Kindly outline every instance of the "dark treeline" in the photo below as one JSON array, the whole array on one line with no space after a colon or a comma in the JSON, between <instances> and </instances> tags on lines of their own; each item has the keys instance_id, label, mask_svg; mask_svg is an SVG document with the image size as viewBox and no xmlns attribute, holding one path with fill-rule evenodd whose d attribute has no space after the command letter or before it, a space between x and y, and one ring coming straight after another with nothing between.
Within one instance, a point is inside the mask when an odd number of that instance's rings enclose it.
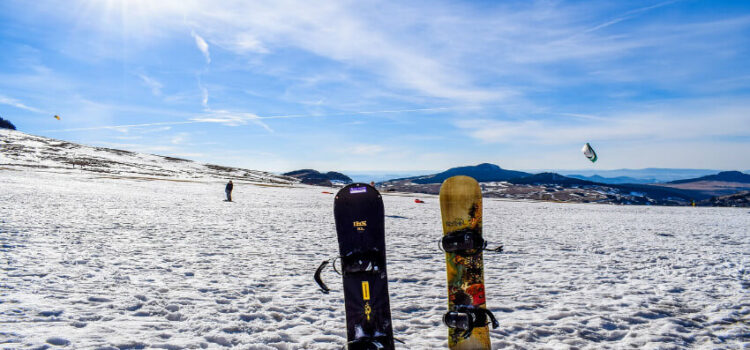
<instances>
[{"instance_id":1,"label":"dark treeline","mask_svg":"<svg viewBox=\"0 0 750 350\"><path fill-rule=\"evenodd\" d=\"M11 122L0 117L0 129L9 129L16 130L16 128Z\"/></svg>"}]
</instances>

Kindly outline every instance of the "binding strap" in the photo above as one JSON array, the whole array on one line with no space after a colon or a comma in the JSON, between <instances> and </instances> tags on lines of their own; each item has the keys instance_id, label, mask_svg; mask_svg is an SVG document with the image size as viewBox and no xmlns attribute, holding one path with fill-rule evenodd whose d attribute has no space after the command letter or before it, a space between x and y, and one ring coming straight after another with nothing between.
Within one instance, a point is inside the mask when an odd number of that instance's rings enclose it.
<instances>
[{"instance_id":1,"label":"binding strap","mask_svg":"<svg viewBox=\"0 0 750 350\"><path fill-rule=\"evenodd\" d=\"M330 262L330 260L324 260L319 266L316 270L314 277L315 282L317 283L321 290L324 294L328 294L330 290L325 284L322 280L321 275L321 274L323 270Z\"/></svg>"},{"instance_id":2,"label":"binding strap","mask_svg":"<svg viewBox=\"0 0 750 350\"><path fill-rule=\"evenodd\" d=\"M336 257L323 261L316 270L314 277L315 282L317 283L321 290L324 294L328 294L330 290L325 284L322 280L321 274L325 267L330 263L334 270L337 274L342 275L342 274L336 267L336 261L340 257Z\"/></svg>"},{"instance_id":3,"label":"binding strap","mask_svg":"<svg viewBox=\"0 0 750 350\"><path fill-rule=\"evenodd\" d=\"M467 229L462 229L443 236L439 244L441 250L447 253L455 253L459 255L473 255L477 254L483 250L501 252L503 248L502 245L493 249L486 249L488 242L484 240L481 234L473 230Z\"/></svg>"},{"instance_id":4,"label":"binding strap","mask_svg":"<svg viewBox=\"0 0 750 350\"><path fill-rule=\"evenodd\" d=\"M446 253L456 253L462 255L472 255L477 253L486 247L487 243L477 231L467 229L463 229L443 236L440 246Z\"/></svg>"},{"instance_id":5,"label":"binding strap","mask_svg":"<svg viewBox=\"0 0 750 350\"><path fill-rule=\"evenodd\" d=\"M461 330L465 330L462 336L465 339L470 337L474 328L488 325L487 318L489 317L494 330L499 327L499 323L494 316L491 311L484 308L477 307L472 305L459 305L454 306L453 310L446 313L443 318L443 322L450 328Z\"/></svg>"}]
</instances>

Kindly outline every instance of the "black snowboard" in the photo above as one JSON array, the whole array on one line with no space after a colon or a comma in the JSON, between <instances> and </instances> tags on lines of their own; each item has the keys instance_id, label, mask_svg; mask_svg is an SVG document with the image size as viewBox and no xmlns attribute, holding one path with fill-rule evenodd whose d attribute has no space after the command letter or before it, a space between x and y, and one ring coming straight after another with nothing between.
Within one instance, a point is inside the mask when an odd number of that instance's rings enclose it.
<instances>
[{"instance_id":1,"label":"black snowboard","mask_svg":"<svg viewBox=\"0 0 750 350\"><path fill-rule=\"evenodd\" d=\"M359 182L345 187L337 193L334 203L334 213L340 252L343 280L346 313L348 350L373 349L394 349L394 344L387 282L383 202L380 193L373 187Z\"/></svg>"}]
</instances>

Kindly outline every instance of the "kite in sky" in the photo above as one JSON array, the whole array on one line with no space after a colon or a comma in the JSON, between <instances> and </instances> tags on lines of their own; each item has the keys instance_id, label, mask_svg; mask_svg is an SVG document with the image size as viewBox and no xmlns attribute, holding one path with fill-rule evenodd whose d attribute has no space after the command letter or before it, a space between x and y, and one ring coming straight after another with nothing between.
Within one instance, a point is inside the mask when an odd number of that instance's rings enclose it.
<instances>
[{"instance_id":1,"label":"kite in sky","mask_svg":"<svg viewBox=\"0 0 750 350\"><path fill-rule=\"evenodd\" d=\"M589 143L587 143L583 146L582 150L583 154L593 163L597 161L598 158L596 153Z\"/></svg>"}]
</instances>

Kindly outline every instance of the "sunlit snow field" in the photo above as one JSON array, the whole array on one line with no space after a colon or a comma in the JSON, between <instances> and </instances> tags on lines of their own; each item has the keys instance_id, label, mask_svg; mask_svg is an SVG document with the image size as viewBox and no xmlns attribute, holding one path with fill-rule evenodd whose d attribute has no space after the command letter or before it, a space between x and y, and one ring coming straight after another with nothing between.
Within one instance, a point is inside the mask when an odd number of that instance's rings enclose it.
<instances>
[{"instance_id":1,"label":"sunlit snow field","mask_svg":"<svg viewBox=\"0 0 750 350\"><path fill-rule=\"evenodd\" d=\"M345 321L340 277L328 269L323 278L333 290L329 295L320 294L311 276L318 264L337 253L332 211L333 197L318 187L268 187L236 182L233 203L222 202L224 181L206 182L142 181L0 169L0 348L137 349L143 348L340 349L345 342ZM502 325L491 332L493 348L528 349L713 348L750 349L750 213L748 209L585 205L484 200L484 232L488 240L505 244L504 254L484 254L488 305ZM420 195L426 204L414 204L415 196L385 195L388 271L395 336L407 343L396 347L406 349L447 348L447 331L440 321L446 309L445 263L436 243L442 234L438 198Z\"/></svg>"}]
</instances>

